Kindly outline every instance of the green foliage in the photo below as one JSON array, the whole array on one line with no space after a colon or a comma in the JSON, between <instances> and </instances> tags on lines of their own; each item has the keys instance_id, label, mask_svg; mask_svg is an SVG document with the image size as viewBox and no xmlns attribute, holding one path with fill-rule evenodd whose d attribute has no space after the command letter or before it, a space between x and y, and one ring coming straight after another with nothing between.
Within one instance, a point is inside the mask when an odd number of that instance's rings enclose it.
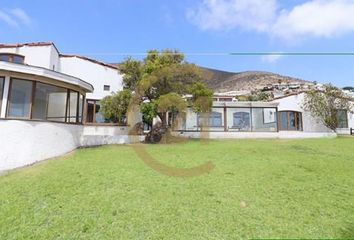
<instances>
[{"instance_id":1,"label":"green foliage","mask_svg":"<svg viewBox=\"0 0 354 240\"><path fill-rule=\"evenodd\" d=\"M354 235L354 187L354 137L341 137L334 139L270 140L218 140L205 142L196 140L189 140L179 144L175 143L160 145L145 145L146 150L155 159L165 165L182 169L196 167L210 160L217 166L210 174L192 178L182 178L167 177L153 170L143 163L131 146L114 145L92 148L80 149L57 159L46 161L5 173L0 174L0 239L33 239L37 240L58 239L222 239L288 239L292 238L315 239L353 239Z\"/></svg>"},{"instance_id":2,"label":"green foliage","mask_svg":"<svg viewBox=\"0 0 354 240\"><path fill-rule=\"evenodd\" d=\"M133 58L128 58L118 66L119 70L123 74L123 80L124 88L133 91L136 89L136 84L139 80L141 78L142 72L142 65L140 61L132 59Z\"/></svg>"},{"instance_id":3,"label":"green foliage","mask_svg":"<svg viewBox=\"0 0 354 240\"><path fill-rule=\"evenodd\" d=\"M314 90L306 92L303 104L303 108L311 113L312 116L321 122L327 127L335 131L338 126L338 114L339 110L344 110L350 112L352 111L352 107L351 103L348 98L343 92L342 90L330 84L326 84L328 85L324 85L324 90L322 91Z\"/></svg>"},{"instance_id":4,"label":"green foliage","mask_svg":"<svg viewBox=\"0 0 354 240\"><path fill-rule=\"evenodd\" d=\"M157 100L158 106L158 111L161 112L165 112L170 111L176 113L181 112L187 108L187 104L186 100L182 98L179 94L173 93L167 93L167 94L160 96L161 97Z\"/></svg>"},{"instance_id":5,"label":"green foliage","mask_svg":"<svg viewBox=\"0 0 354 240\"><path fill-rule=\"evenodd\" d=\"M207 88L205 84L201 82L193 82L191 86L190 85L189 93L192 94L192 103L193 111L196 112L209 112L212 106L213 98L212 100L213 95L213 91L211 89Z\"/></svg>"},{"instance_id":6,"label":"green foliage","mask_svg":"<svg viewBox=\"0 0 354 240\"><path fill-rule=\"evenodd\" d=\"M143 115L143 122L144 122L149 125L152 126L153 120L157 115L158 113L158 105L155 100L151 102L143 102L140 106L140 111Z\"/></svg>"},{"instance_id":7,"label":"green foliage","mask_svg":"<svg viewBox=\"0 0 354 240\"><path fill-rule=\"evenodd\" d=\"M193 64L187 63L184 59L184 55L180 52L176 50L165 49L161 51L155 50L150 50L145 58L141 61L133 60L130 58L123 62L120 66L121 71L128 76L124 78L125 86L130 89L135 86L135 98L139 104L146 105L140 108L147 111L148 117L152 116L155 111L151 111L154 104L163 103L163 107L158 108L158 115L163 118L166 112L172 109L177 110L176 103L167 99L178 100L179 105L181 97L189 92L194 85L195 93L201 96L198 98L194 98L195 101L200 101L195 103L195 108L201 110L202 106L201 97L209 104L210 95L212 95L212 91L202 84L201 83L204 78L208 76L206 72L202 70ZM149 107L144 103L142 104L142 101L147 99L152 102L157 101ZM149 118L147 122L151 122Z\"/></svg>"},{"instance_id":8,"label":"green foliage","mask_svg":"<svg viewBox=\"0 0 354 240\"><path fill-rule=\"evenodd\" d=\"M128 108L130 104L132 99L132 95L130 90L127 89L113 94L109 96L104 97L100 102L101 107L100 110L105 119L113 119L121 123L124 116L126 116Z\"/></svg>"}]
</instances>

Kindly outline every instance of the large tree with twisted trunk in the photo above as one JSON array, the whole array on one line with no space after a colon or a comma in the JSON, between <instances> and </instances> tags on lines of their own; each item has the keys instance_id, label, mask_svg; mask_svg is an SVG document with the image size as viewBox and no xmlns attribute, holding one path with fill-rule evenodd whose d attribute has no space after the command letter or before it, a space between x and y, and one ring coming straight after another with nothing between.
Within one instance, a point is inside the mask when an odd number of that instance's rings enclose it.
<instances>
[{"instance_id":1,"label":"large tree with twisted trunk","mask_svg":"<svg viewBox=\"0 0 354 240\"><path fill-rule=\"evenodd\" d=\"M203 82L204 79L210 77L210 73L206 70L202 70L195 65L187 62L184 57L183 53L176 50L165 49L161 51L155 50L151 50L147 52L147 56L142 60L137 60L130 57L119 65L120 72L124 74L123 78L124 88L134 91L134 102L140 106L140 110L145 116L144 121L151 125L154 117L159 116L162 122L162 126L167 127L166 116L168 111L180 112L187 107L187 103L184 97L187 93L193 96L190 103L195 111L206 111L211 108L212 90L207 87Z\"/></svg>"}]
</instances>

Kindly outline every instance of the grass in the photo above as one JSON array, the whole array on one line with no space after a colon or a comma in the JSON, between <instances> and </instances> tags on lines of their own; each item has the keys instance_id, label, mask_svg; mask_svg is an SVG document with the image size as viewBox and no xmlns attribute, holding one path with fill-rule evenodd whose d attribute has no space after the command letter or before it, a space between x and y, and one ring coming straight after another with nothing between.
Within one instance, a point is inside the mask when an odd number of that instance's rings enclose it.
<instances>
[{"instance_id":1,"label":"grass","mask_svg":"<svg viewBox=\"0 0 354 240\"><path fill-rule=\"evenodd\" d=\"M285 140L256 140L210 141L208 144L193 140L178 144L152 145L145 146L147 151L162 163L169 166L186 168L197 166L207 161L212 161L215 167L211 172L198 177L184 178L170 177L157 172L145 165L131 146L108 146L78 150L66 156L0 175L0 239L214 239L257 238L354 238L354 138L341 137L336 139Z\"/></svg>"}]
</instances>

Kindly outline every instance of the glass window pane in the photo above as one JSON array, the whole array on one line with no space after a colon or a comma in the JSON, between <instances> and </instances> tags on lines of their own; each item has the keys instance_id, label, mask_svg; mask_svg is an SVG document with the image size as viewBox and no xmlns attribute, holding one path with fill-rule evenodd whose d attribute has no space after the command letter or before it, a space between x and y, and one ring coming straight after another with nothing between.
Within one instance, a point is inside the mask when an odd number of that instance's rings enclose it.
<instances>
[{"instance_id":1,"label":"glass window pane","mask_svg":"<svg viewBox=\"0 0 354 240\"><path fill-rule=\"evenodd\" d=\"M296 130L296 129L295 113L294 112L289 112L288 115L289 130Z\"/></svg>"},{"instance_id":2,"label":"glass window pane","mask_svg":"<svg viewBox=\"0 0 354 240\"><path fill-rule=\"evenodd\" d=\"M9 56L7 55L0 55L0 61L4 61L9 62L10 60L9 61Z\"/></svg>"},{"instance_id":3,"label":"glass window pane","mask_svg":"<svg viewBox=\"0 0 354 240\"><path fill-rule=\"evenodd\" d=\"M287 112L280 112L280 123L281 121L280 128L282 130L287 130L288 127L287 126L288 119L287 116Z\"/></svg>"},{"instance_id":4,"label":"glass window pane","mask_svg":"<svg viewBox=\"0 0 354 240\"><path fill-rule=\"evenodd\" d=\"M11 87L10 92L9 104L8 113L8 117L19 118L29 118L30 116L30 110L32 94L32 90L33 82L31 81L20 80L16 79L12 79Z\"/></svg>"},{"instance_id":5,"label":"glass window pane","mask_svg":"<svg viewBox=\"0 0 354 240\"><path fill-rule=\"evenodd\" d=\"M20 56L18 56L14 55L13 58L13 63L17 63L20 64L24 63L24 57Z\"/></svg>"},{"instance_id":6,"label":"glass window pane","mask_svg":"<svg viewBox=\"0 0 354 240\"><path fill-rule=\"evenodd\" d=\"M348 128L348 126L347 111L345 110L339 110L337 113L338 124L338 128Z\"/></svg>"},{"instance_id":7,"label":"glass window pane","mask_svg":"<svg viewBox=\"0 0 354 240\"><path fill-rule=\"evenodd\" d=\"M277 127L276 110L275 108L252 108L252 131L266 132L273 131L277 131Z\"/></svg>"},{"instance_id":8,"label":"glass window pane","mask_svg":"<svg viewBox=\"0 0 354 240\"><path fill-rule=\"evenodd\" d=\"M227 125L228 131L251 131L251 109L249 108L227 108Z\"/></svg>"},{"instance_id":9,"label":"glass window pane","mask_svg":"<svg viewBox=\"0 0 354 240\"><path fill-rule=\"evenodd\" d=\"M222 125L222 115L220 112L216 112L215 111L208 113L204 113L198 114L198 126L203 126L208 127L206 126L213 127L221 127Z\"/></svg>"},{"instance_id":10,"label":"glass window pane","mask_svg":"<svg viewBox=\"0 0 354 240\"><path fill-rule=\"evenodd\" d=\"M95 122L98 123L105 123L106 121L101 112L100 111L100 104L97 100L96 102L95 115Z\"/></svg>"},{"instance_id":11,"label":"glass window pane","mask_svg":"<svg viewBox=\"0 0 354 240\"><path fill-rule=\"evenodd\" d=\"M65 122L65 113L66 101L67 89L59 87L41 83L37 82L36 86L34 103L33 106L32 118L34 119L54 121Z\"/></svg>"},{"instance_id":12,"label":"glass window pane","mask_svg":"<svg viewBox=\"0 0 354 240\"><path fill-rule=\"evenodd\" d=\"M80 94L79 105L79 122L82 123L83 106L84 96Z\"/></svg>"},{"instance_id":13,"label":"glass window pane","mask_svg":"<svg viewBox=\"0 0 354 240\"><path fill-rule=\"evenodd\" d=\"M280 115L280 119L281 123L280 126L280 130L294 130L301 131L302 129L302 114L299 112L287 111L283 111L279 113Z\"/></svg>"},{"instance_id":14,"label":"glass window pane","mask_svg":"<svg viewBox=\"0 0 354 240\"><path fill-rule=\"evenodd\" d=\"M67 122L73 122L73 123L77 122L77 115L78 99L78 95L79 93L74 91L70 91L70 96L69 98Z\"/></svg>"},{"instance_id":15,"label":"glass window pane","mask_svg":"<svg viewBox=\"0 0 354 240\"><path fill-rule=\"evenodd\" d=\"M2 104L3 92L4 82L4 78L2 77L0 77L0 112L1 110Z\"/></svg>"}]
</instances>

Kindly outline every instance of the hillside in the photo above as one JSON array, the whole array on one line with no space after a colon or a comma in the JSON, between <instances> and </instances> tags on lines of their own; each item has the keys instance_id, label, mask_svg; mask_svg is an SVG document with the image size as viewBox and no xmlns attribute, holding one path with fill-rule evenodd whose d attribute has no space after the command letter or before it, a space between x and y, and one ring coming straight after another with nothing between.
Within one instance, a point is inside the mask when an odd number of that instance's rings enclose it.
<instances>
[{"instance_id":1,"label":"hillside","mask_svg":"<svg viewBox=\"0 0 354 240\"><path fill-rule=\"evenodd\" d=\"M270 84L278 84L280 81L282 84L301 83L308 83L310 82L301 79L285 76L269 72L255 71L248 71L235 73L206 68L201 68L210 72L210 78L205 81L215 92L222 92L244 90L252 90L261 89L266 86Z\"/></svg>"}]
</instances>

